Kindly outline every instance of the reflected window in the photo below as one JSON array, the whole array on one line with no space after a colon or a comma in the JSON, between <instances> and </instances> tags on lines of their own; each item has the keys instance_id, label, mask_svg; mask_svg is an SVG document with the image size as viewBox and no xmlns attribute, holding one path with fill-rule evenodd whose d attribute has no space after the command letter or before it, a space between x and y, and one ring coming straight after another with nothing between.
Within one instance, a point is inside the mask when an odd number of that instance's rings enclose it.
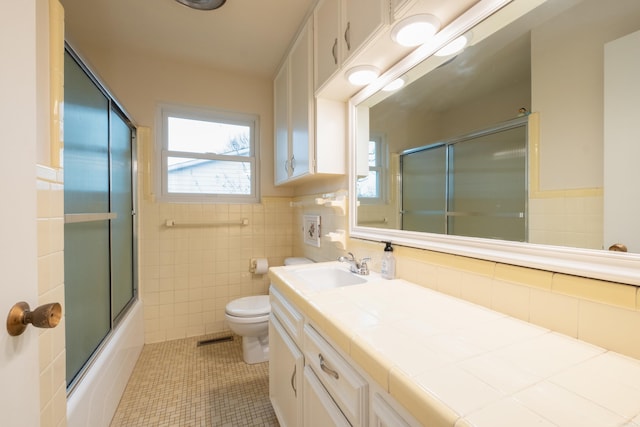
<instances>
[{"instance_id":1,"label":"reflected window","mask_svg":"<svg viewBox=\"0 0 640 427\"><path fill-rule=\"evenodd\" d=\"M386 182L386 158L387 146L382 135L371 135L368 147L368 158L369 170L367 176L358 180L357 185L357 195L358 199L361 203L376 204L384 203L386 190L383 183Z\"/></svg>"}]
</instances>

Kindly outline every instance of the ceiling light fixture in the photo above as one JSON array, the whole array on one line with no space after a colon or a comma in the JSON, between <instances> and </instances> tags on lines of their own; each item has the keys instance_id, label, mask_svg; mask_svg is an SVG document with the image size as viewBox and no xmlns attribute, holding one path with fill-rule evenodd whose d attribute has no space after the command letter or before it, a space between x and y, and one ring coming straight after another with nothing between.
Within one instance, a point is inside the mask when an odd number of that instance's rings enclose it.
<instances>
[{"instance_id":1,"label":"ceiling light fixture","mask_svg":"<svg viewBox=\"0 0 640 427\"><path fill-rule=\"evenodd\" d=\"M440 56L440 57L453 55L457 54L463 50L468 44L471 39L471 34L465 34L455 39L433 54L436 56Z\"/></svg>"},{"instance_id":2,"label":"ceiling light fixture","mask_svg":"<svg viewBox=\"0 0 640 427\"><path fill-rule=\"evenodd\" d=\"M225 4L226 0L175 0L179 3L194 9L201 10L213 10L219 8Z\"/></svg>"},{"instance_id":3,"label":"ceiling light fixture","mask_svg":"<svg viewBox=\"0 0 640 427\"><path fill-rule=\"evenodd\" d=\"M360 86L366 85L374 81L380 74L379 69L373 66L367 65L363 65L361 66L357 66L350 69L345 72L345 75L350 83L353 85Z\"/></svg>"},{"instance_id":4,"label":"ceiling light fixture","mask_svg":"<svg viewBox=\"0 0 640 427\"><path fill-rule=\"evenodd\" d=\"M418 14L406 18L398 22L393 28L391 34L392 39L397 43L403 46L417 46L426 42L437 33L440 28L440 22L434 15L428 14Z\"/></svg>"},{"instance_id":5,"label":"ceiling light fixture","mask_svg":"<svg viewBox=\"0 0 640 427\"><path fill-rule=\"evenodd\" d=\"M386 92L392 92L397 90L401 88L405 85L405 79L401 77L394 80L381 89Z\"/></svg>"}]
</instances>

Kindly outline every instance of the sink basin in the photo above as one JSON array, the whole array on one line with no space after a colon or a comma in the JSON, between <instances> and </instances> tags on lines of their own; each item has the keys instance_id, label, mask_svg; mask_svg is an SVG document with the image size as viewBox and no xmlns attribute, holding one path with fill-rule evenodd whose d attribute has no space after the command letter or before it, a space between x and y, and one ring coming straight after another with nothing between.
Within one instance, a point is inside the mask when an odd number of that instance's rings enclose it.
<instances>
[{"instance_id":1,"label":"sink basin","mask_svg":"<svg viewBox=\"0 0 640 427\"><path fill-rule=\"evenodd\" d=\"M305 284L309 290L322 290L365 283L368 281L365 278L340 268L332 267L324 267L322 268L310 268L301 270L294 273L297 277L299 279L305 282Z\"/></svg>"}]
</instances>

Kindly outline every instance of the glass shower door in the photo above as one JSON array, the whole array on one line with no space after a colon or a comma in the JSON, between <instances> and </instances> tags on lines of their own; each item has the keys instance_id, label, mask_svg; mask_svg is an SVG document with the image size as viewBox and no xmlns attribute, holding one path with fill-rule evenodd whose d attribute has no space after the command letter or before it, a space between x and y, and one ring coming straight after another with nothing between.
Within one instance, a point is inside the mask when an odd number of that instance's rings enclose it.
<instances>
[{"instance_id":1,"label":"glass shower door","mask_svg":"<svg viewBox=\"0 0 640 427\"><path fill-rule=\"evenodd\" d=\"M109 232L109 219L105 216L109 211L109 101L68 53L65 57L64 163L65 249L64 261L65 275L66 372L69 385L106 336L111 328Z\"/></svg>"},{"instance_id":2,"label":"glass shower door","mask_svg":"<svg viewBox=\"0 0 640 427\"><path fill-rule=\"evenodd\" d=\"M133 169L131 144L132 136L132 131L123 117L116 111L112 110L111 117L111 212L116 214L111 221L111 256L112 278L112 319L116 319L121 314L134 296L133 269L133 259L134 255L133 246L133 226L132 173Z\"/></svg>"}]
</instances>

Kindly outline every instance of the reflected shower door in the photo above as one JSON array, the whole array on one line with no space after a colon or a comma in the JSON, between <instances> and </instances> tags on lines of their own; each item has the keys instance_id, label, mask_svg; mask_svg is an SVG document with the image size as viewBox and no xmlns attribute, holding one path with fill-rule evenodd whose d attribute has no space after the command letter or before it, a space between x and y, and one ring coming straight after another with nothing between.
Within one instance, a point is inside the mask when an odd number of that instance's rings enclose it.
<instances>
[{"instance_id":1,"label":"reflected shower door","mask_svg":"<svg viewBox=\"0 0 640 427\"><path fill-rule=\"evenodd\" d=\"M449 146L449 183L448 232L453 235L489 238L513 241L526 241L526 209L527 197L526 168L527 126L521 125L465 140Z\"/></svg>"},{"instance_id":2,"label":"reflected shower door","mask_svg":"<svg viewBox=\"0 0 640 427\"><path fill-rule=\"evenodd\" d=\"M436 233L442 234L446 233L446 222L445 218L446 208L446 145L439 145L403 155L401 159L402 181L402 229L406 230Z\"/></svg>"}]
</instances>

